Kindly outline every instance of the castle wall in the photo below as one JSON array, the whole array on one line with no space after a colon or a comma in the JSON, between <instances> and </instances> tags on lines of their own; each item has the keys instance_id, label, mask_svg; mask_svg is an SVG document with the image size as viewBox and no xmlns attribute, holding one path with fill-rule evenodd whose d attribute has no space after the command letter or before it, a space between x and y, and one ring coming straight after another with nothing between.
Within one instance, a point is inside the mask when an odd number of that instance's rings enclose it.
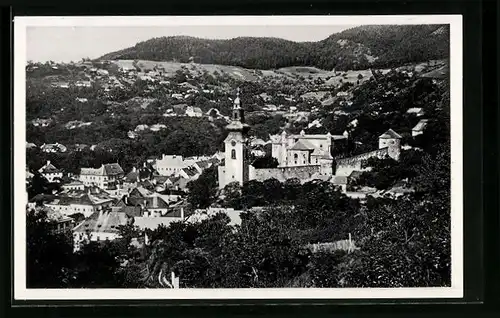
<instances>
[{"instance_id":1,"label":"castle wall","mask_svg":"<svg viewBox=\"0 0 500 318\"><path fill-rule=\"evenodd\" d=\"M384 149L379 149L351 157L337 160L336 169L335 175L342 176L346 176L350 175L354 171L360 171L367 170L362 168L362 162L370 158L376 157L381 159L388 155L388 148L382 148Z\"/></svg>"},{"instance_id":2,"label":"castle wall","mask_svg":"<svg viewBox=\"0 0 500 318\"><path fill-rule=\"evenodd\" d=\"M321 169L321 165L311 165L307 166L284 167L272 168L267 168L257 169L250 165L250 180L264 181L268 179L274 178L282 182L283 182L289 179L296 178L300 179L303 182L309 180L314 174L319 173Z\"/></svg>"}]
</instances>

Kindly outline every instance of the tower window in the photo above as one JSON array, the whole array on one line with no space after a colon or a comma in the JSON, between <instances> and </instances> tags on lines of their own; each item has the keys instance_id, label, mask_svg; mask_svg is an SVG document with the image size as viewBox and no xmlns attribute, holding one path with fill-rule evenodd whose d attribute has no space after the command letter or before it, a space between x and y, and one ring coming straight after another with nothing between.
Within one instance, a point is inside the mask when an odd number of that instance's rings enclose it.
<instances>
[{"instance_id":1,"label":"tower window","mask_svg":"<svg viewBox=\"0 0 500 318\"><path fill-rule=\"evenodd\" d=\"M236 159L236 151L237 150L233 149L231 151L231 159Z\"/></svg>"}]
</instances>

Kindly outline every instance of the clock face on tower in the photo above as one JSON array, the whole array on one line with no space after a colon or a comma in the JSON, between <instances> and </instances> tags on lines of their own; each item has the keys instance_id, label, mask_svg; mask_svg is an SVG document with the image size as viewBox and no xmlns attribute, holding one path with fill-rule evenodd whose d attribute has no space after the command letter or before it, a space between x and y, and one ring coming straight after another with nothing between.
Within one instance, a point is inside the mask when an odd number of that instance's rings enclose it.
<instances>
[{"instance_id":1,"label":"clock face on tower","mask_svg":"<svg viewBox=\"0 0 500 318\"><path fill-rule=\"evenodd\" d=\"M231 140L231 145L234 147L236 144L237 143L233 140L232 142Z\"/></svg>"}]
</instances>

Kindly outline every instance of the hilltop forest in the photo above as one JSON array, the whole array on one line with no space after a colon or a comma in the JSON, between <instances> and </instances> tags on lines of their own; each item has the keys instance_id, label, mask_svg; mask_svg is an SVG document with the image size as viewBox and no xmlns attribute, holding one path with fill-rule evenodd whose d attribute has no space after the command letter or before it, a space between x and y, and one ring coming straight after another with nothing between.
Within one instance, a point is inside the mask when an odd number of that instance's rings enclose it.
<instances>
[{"instance_id":1,"label":"hilltop forest","mask_svg":"<svg viewBox=\"0 0 500 318\"><path fill-rule=\"evenodd\" d=\"M205 39L183 36L177 36L154 38L137 44L133 47L128 48L102 56L99 60L133 60L176 61L185 63L191 60L197 63L208 64L232 65L253 69L272 69L290 66L313 66L322 69L355 70L373 67L381 68L397 66L402 64L442 58L448 56L449 40L449 26L437 25L385 25L383 26L360 26L334 34L321 41L315 42L295 42L277 38L263 38L241 37L225 40L217 40Z\"/></svg>"}]
</instances>

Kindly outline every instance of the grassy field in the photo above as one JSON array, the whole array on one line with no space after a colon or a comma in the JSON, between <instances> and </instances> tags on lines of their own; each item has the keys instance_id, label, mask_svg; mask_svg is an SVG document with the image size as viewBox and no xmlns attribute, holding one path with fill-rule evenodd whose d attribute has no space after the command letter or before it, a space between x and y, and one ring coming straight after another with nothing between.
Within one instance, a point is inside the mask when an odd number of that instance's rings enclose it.
<instances>
[{"instance_id":1,"label":"grassy field","mask_svg":"<svg viewBox=\"0 0 500 318\"><path fill-rule=\"evenodd\" d=\"M194 75L200 75L207 71L210 74L226 74L236 79L246 81L257 81L265 77L285 77L294 80L299 80L314 81L320 79L324 81L327 86L337 86L343 83L357 83L358 79L361 83L371 78L372 74L370 70L361 70L340 72L324 70L313 67L299 66L287 67L274 70L253 70L235 66L208 64L165 62L138 60L137 65L143 71L149 71L156 67L161 67L168 76L173 76L178 70L185 69L189 70ZM429 68L435 69L445 65L447 61L437 60L429 62L421 63L408 65L400 68L420 72L424 72ZM113 60L111 62L121 67L133 67L133 60ZM390 71L389 69L379 69L384 74Z\"/></svg>"}]
</instances>

